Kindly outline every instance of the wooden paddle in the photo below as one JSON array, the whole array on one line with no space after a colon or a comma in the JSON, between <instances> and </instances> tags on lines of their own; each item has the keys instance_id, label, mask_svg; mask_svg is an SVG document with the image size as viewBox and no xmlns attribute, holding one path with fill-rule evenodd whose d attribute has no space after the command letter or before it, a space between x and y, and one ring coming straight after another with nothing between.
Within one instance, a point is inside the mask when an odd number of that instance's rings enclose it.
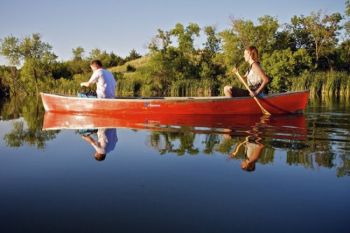
<instances>
[{"instance_id":1,"label":"wooden paddle","mask_svg":"<svg viewBox=\"0 0 350 233\"><path fill-rule=\"evenodd\" d=\"M272 114L268 112L261 104L256 96L253 97L256 102L260 108L263 114L267 115L271 115ZM251 89L249 87L242 77L241 76L237 70L235 73L240 80L249 92L252 93Z\"/></svg>"},{"instance_id":2,"label":"wooden paddle","mask_svg":"<svg viewBox=\"0 0 350 233\"><path fill-rule=\"evenodd\" d=\"M243 142L239 143L236 147L235 151L231 153L230 157L235 157L237 154L242 145L246 144L248 141L248 135Z\"/></svg>"}]
</instances>

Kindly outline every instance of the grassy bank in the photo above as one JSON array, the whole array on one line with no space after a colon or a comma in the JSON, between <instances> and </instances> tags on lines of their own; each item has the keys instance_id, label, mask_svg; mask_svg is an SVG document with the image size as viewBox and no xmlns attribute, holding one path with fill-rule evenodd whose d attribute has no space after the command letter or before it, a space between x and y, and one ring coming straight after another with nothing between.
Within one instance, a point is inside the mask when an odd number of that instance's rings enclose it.
<instances>
[{"instance_id":1,"label":"grassy bank","mask_svg":"<svg viewBox=\"0 0 350 233\"><path fill-rule=\"evenodd\" d=\"M301 90L310 90L310 95L314 97L330 97L345 98L349 98L350 94L350 75L345 72L318 72L314 73L305 73L299 77L295 77L289 78L291 85L290 90L296 91Z\"/></svg>"}]
</instances>

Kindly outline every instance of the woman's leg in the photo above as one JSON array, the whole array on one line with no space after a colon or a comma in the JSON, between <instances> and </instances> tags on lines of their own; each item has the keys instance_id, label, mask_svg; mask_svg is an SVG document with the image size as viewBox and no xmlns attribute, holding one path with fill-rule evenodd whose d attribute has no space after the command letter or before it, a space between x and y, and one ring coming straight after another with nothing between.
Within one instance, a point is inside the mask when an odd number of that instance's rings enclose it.
<instances>
[{"instance_id":1,"label":"woman's leg","mask_svg":"<svg viewBox=\"0 0 350 233\"><path fill-rule=\"evenodd\" d=\"M224 90L225 94L225 96L230 97L242 97L249 96L249 91L239 88L229 86L225 86ZM228 95L226 95L226 94L227 91L227 94L230 94Z\"/></svg>"},{"instance_id":2,"label":"woman's leg","mask_svg":"<svg viewBox=\"0 0 350 233\"><path fill-rule=\"evenodd\" d=\"M232 86L225 86L224 89L224 93L226 97L232 97Z\"/></svg>"}]
</instances>

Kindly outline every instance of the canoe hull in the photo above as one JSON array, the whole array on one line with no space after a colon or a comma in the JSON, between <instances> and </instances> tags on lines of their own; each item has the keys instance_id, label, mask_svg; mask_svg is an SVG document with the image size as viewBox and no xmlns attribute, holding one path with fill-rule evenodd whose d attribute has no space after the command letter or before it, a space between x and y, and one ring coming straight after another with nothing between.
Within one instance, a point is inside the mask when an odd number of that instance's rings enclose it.
<instances>
[{"instance_id":1,"label":"canoe hull","mask_svg":"<svg viewBox=\"0 0 350 233\"><path fill-rule=\"evenodd\" d=\"M132 114L165 114L188 115L200 114L201 115L256 115L261 114L261 110L252 97L229 98L221 97L186 97L146 98L127 98L105 99L71 97L42 93L41 95L45 111L49 112L66 113L99 114L109 115ZM272 114L289 114L303 111L307 104L309 93L307 90L300 92L292 92L268 96L259 100L263 107Z\"/></svg>"}]
</instances>

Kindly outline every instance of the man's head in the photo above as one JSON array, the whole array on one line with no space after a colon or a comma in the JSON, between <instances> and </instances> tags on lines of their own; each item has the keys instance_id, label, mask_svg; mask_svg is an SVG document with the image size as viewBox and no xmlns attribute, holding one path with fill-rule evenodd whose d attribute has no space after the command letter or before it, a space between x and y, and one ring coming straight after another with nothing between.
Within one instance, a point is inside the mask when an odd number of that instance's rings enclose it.
<instances>
[{"instance_id":1,"label":"man's head","mask_svg":"<svg viewBox=\"0 0 350 233\"><path fill-rule=\"evenodd\" d=\"M102 68L102 62L99 60L93 60L90 62L90 66L93 71L98 69Z\"/></svg>"},{"instance_id":2,"label":"man's head","mask_svg":"<svg viewBox=\"0 0 350 233\"><path fill-rule=\"evenodd\" d=\"M106 156L106 154L104 154L96 152L94 155L94 156L97 161L101 161L105 160Z\"/></svg>"}]
</instances>

